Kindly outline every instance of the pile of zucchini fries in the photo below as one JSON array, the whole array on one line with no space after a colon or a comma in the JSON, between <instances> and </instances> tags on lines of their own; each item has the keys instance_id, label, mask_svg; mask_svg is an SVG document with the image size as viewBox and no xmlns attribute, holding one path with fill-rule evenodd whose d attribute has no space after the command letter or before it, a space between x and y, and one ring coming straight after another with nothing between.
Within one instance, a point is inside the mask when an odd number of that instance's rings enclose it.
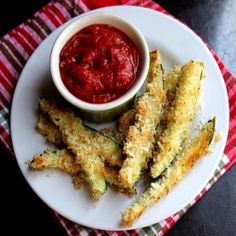
<instances>
[{"instance_id":1,"label":"pile of zucchini fries","mask_svg":"<svg viewBox=\"0 0 236 236\"><path fill-rule=\"evenodd\" d=\"M50 142L59 147L56 151L46 149L43 154L35 155L30 164L30 170L42 170L46 168L55 168L60 169L72 176L75 188L80 188L83 182L87 182L93 199L99 199L105 192L108 184L120 192L133 196L136 192L135 185L140 180L143 170L148 170L153 180L137 201L122 213L122 224L130 227L143 212L147 208L169 192L172 187L183 178L184 174L202 157L208 153L215 131L215 118L200 126L196 135L189 141L190 128L200 102L201 81L204 74L203 62L191 60L183 66L176 66L165 76L159 52L156 50L150 53L150 64L146 87L144 94L138 98L133 107L122 115L111 133L112 137L90 129L84 126L81 119L70 110L51 100L39 99L39 118L37 124L37 130Z\"/></svg>"}]
</instances>

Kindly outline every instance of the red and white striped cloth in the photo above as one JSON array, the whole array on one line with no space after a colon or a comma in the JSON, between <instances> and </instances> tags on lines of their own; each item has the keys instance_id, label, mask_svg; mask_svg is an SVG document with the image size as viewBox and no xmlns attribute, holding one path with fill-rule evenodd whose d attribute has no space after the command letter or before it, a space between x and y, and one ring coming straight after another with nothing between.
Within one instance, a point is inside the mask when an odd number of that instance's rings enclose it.
<instances>
[{"instance_id":1,"label":"red and white striped cloth","mask_svg":"<svg viewBox=\"0 0 236 236\"><path fill-rule=\"evenodd\" d=\"M11 31L0 39L0 143L14 158L11 142L9 123L9 116L12 98L17 81L22 70L29 57L40 43L54 30L68 20L75 16L87 11L100 7L125 4L130 5L136 5L150 8L168 14L165 10L151 0L63 0L54 0L41 9L41 10L34 14L33 18L28 20ZM227 144L224 151L224 155L214 175L207 185L192 202L181 211L159 223L140 229L120 232L102 231L85 227L74 223L64 218L55 212L54 213L59 222L64 228L68 235L74 236L77 235L92 234L115 235L129 235L148 234L163 235L172 226L177 222L179 218L195 204L210 188L236 161L236 79L226 68L223 63L215 53L211 50L218 64L225 81L229 98L230 110L230 126Z\"/></svg>"}]
</instances>

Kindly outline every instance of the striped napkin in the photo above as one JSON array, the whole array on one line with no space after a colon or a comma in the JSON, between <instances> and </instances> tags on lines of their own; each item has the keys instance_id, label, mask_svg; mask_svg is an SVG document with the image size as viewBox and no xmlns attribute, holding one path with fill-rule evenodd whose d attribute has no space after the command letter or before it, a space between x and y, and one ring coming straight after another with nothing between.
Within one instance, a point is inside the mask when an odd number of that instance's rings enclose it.
<instances>
[{"instance_id":1,"label":"striped napkin","mask_svg":"<svg viewBox=\"0 0 236 236\"><path fill-rule=\"evenodd\" d=\"M34 14L33 18L28 20L11 31L0 39L0 143L14 158L14 154L12 149L9 125L9 116L12 98L17 81L24 66L30 56L41 42L53 31L58 27L73 17L93 9L106 6L126 4L146 7L168 14L165 10L151 0L62 0L54 0L41 9L41 10ZM140 234L163 235L172 226L177 222L180 217L194 205L211 187L236 161L236 78L233 77L216 54L210 49L214 57L218 64L224 78L228 93L230 108L230 128L226 147L221 161L214 175L207 185L191 203L179 212L172 216L156 224L140 229L120 232L108 231L102 231L85 227L74 223L64 218L54 211L54 213L59 222L66 231L68 235L74 236L76 235L93 234L116 235L136 235Z\"/></svg>"}]
</instances>

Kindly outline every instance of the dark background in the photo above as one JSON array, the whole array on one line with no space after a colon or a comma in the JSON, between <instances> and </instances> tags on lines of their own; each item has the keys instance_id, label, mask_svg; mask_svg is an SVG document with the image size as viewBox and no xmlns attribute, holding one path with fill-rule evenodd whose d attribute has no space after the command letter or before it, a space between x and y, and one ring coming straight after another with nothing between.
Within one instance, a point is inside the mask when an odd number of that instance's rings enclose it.
<instances>
[{"instance_id":1,"label":"dark background","mask_svg":"<svg viewBox=\"0 0 236 236\"><path fill-rule=\"evenodd\" d=\"M22 176L15 161L8 156L0 146L1 160L1 206L1 214L2 218L0 224L9 232L4 235L56 235L60 236L65 234L53 217L50 211L46 206L32 191ZM159 3L175 16L185 22L201 36L217 53L223 60L229 69L236 75L236 0L160 0ZM197 235L206 236L212 235L216 236L229 235L236 235L236 167L234 167L222 177L199 203L197 204L171 229L167 235L182 236L193 236ZM7 0L0 0L0 35L4 34L9 30L29 17L44 4L49 0L37 0L31 1L23 0L19 1ZM27 9L22 7L27 5Z\"/></svg>"}]
</instances>

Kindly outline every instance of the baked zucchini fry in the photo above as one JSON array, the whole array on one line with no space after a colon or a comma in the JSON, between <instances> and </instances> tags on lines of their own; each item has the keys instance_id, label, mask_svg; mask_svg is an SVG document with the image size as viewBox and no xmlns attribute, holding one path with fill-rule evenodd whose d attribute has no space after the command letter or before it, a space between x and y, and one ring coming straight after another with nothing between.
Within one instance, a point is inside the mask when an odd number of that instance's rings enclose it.
<instances>
[{"instance_id":1,"label":"baked zucchini fry","mask_svg":"<svg viewBox=\"0 0 236 236\"><path fill-rule=\"evenodd\" d=\"M132 225L135 220L143 213L146 208L150 207L153 203L157 202L160 198L167 194L172 188L175 185L182 179L186 172L190 170L199 159L203 156L208 153L210 144L213 138L215 130L215 118L214 118L204 125L199 132L195 137L184 149L182 153L176 159L171 166L164 171L164 172L156 182L151 183L151 185L141 196L137 202L136 202L122 213L122 224L126 226Z\"/></svg>"},{"instance_id":2,"label":"baked zucchini fry","mask_svg":"<svg viewBox=\"0 0 236 236\"><path fill-rule=\"evenodd\" d=\"M99 137L100 135L94 132L91 132L83 126L81 119L77 117L71 112L66 109L59 107L56 103L50 102L42 98L39 103L40 108L43 112L47 113L52 122L57 126L63 138L63 141L67 144L69 149L74 153L77 163L80 164L86 180L90 186L91 194L94 199L99 199L106 190L106 184L104 176L104 164L100 158L98 154L99 144ZM98 146L95 149L95 143Z\"/></svg>"},{"instance_id":3,"label":"baked zucchini fry","mask_svg":"<svg viewBox=\"0 0 236 236\"><path fill-rule=\"evenodd\" d=\"M175 97L177 84L178 84L179 80L180 77L182 72L181 67L182 66L175 66L165 77L165 88L166 92L167 102L166 106L171 105Z\"/></svg>"},{"instance_id":4,"label":"baked zucchini fry","mask_svg":"<svg viewBox=\"0 0 236 236\"><path fill-rule=\"evenodd\" d=\"M74 185L76 189L80 188L83 182L84 182L84 178L82 172L81 167L78 163L77 165L74 155L67 149L58 150L54 151L47 149L46 149L43 154L39 155L35 155L32 160L29 167L32 170L56 169L59 169L72 176ZM136 192L135 188L131 190L129 189L125 189L123 188L118 180L118 176L119 170L113 167L109 166L104 166L105 170L104 175L107 182L107 183L117 191L121 193L128 194L126 195L133 196Z\"/></svg>"},{"instance_id":5,"label":"baked zucchini fry","mask_svg":"<svg viewBox=\"0 0 236 236\"><path fill-rule=\"evenodd\" d=\"M166 128L162 134L157 140L158 150L153 152L153 164L151 168L151 176L154 178L158 177L168 166L172 161L181 148L182 144L189 134L192 119L193 119L196 112L199 100L200 94L200 90L201 78L203 71L203 63L196 61L190 61L184 67L183 65L182 71L176 91L175 100L173 101L173 105L170 109L169 113L165 115L166 123Z\"/></svg>"},{"instance_id":6,"label":"baked zucchini fry","mask_svg":"<svg viewBox=\"0 0 236 236\"><path fill-rule=\"evenodd\" d=\"M54 151L47 149L46 149L43 154L37 155L34 156L29 166L31 170L43 170L47 168L54 169L60 169L66 173L73 176L73 175L77 175L81 170L81 169L80 165L75 162L75 159L72 153L67 149L58 150Z\"/></svg>"},{"instance_id":7,"label":"baked zucchini fry","mask_svg":"<svg viewBox=\"0 0 236 236\"><path fill-rule=\"evenodd\" d=\"M175 96L176 88L178 82L182 71L181 70L181 66L175 66L165 77L164 81L165 81L166 101L165 107L166 106L167 107L172 103ZM132 108L126 112L122 114L122 115L118 121L117 125L117 129L114 135L115 139L119 141L119 143L123 143L128 132L130 126L134 124L136 111Z\"/></svg>"},{"instance_id":8,"label":"baked zucchini fry","mask_svg":"<svg viewBox=\"0 0 236 236\"><path fill-rule=\"evenodd\" d=\"M36 126L37 131L43 136L50 142L59 145L63 145L63 142L62 137L57 127L48 119L46 117L44 114L40 113L39 116Z\"/></svg>"},{"instance_id":9,"label":"baked zucchini fry","mask_svg":"<svg viewBox=\"0 0 236 236\"><path fill-rule=\"evenodd\" d=\"M128 131L130 126L134 124L135 120L135 116L136 112L134 108L131 108L131 109L123 113L121 117L119 119L116 125L116 126L114 133L114 137L116 141L117 139L119 143L123 145L125 141Z\"/></svg>"},{"instance_id":10,"label":"baked zucchini fry","mask_svg":"<svg viewBox=\"0 0 236 236\"><path fill-rule=\"evenodd\" d=\"M76 163L75 159L72 153L67 149L58 150L54 151L47 149L46 149L43 154L39 155L35 155L30 163L29 168L32 170L56 169L59 169L68 174L72 176L74 185L76 189L79 189L84 181L84 179L80 165Z\"/></svg>"},{"instance_id":11,"label":"baked zucchini fry","mask_svg":"<svg viewBox=\"0 0 236 236\"><path fill-rule=\"evenodd\" d=\"M113 141L110 139L99 134L98 135L98 140L100 148L99 149L99 156L110 165L113 166L121 166L122 162L123 162L122 151L118 144L117 144ZM36 127L40 134L41 134L46 137L48 141L58 145L62 146L66 145L63 142L62 136L58 129L56 125L41 112L39 115L39 119L37 124ZM89 131L93 133L96 136L98 132L91 130ZM90 145L97 145L97 143L94 143Z\"/></svg>"},{"instance_id":12,"label":"baked zucchini fry","mask_svg":"<svg viewBox=\"0 0 236 236\"><path fill-rule=\"evenodd\" d=\"M118 121L115 128L105 128L101 130L101 133L105 136L110 138L122 146L123 146L126 136L128 132L130 124L131 125L133 125L135 118L135 109L130 109L122 114L122 115Z\"/></svg>"},{"instance_id":13,"label":"baked zucchini fry","mask_svg":"<svg viewBox=\"0 0 236 236\"><path fill-rule=\"evenodd\" d=\"M105 178L108 184L116 190L117 192L127 194L125 195L132 196L136 194L136 188L127 189L123 187L123 186L119 180L118 176L119 174L119 170L118 170L113 167L109 167L105 166Z\"/></svg>"},{"instance_id":14,"label":"baked zucchini fry","mask_svg":"<svg viewBox=\"0 0 236 236\"><path fill-rule=\"evenodd\" d=\"M122 133L126 136L128 132L130 126L134 124L135 120L136 110L132 108L132 109L129 110L122 114L123 115L119 118L117 126L118 131Z\"/></svg>"},{"instance_id":15,"label":"baked zucchini fry","mask_svg":"<svg viewBox=\"0 0 236 236\"><path fill-rule=\"evenodd\" d=\"M95 136L95 142L97 141L97 145L96 143L94 143L94 148L97 148L98 152L98 154L102 160L111 166L116 166L121 167L124 160L124 159L121 146L109 137L106 137L100 133L95 131L91 131L93 132L93 136Z\"/></svg>"},{"instance_id":16,"label":"baked zucchini fry","mask_svg":"<svg viewBox=\"0 0 236 236\"><path fill-rule=\"evenodd\" d=\"M130 126L127 134L126 141L124 144L124 152L127 156L122 166L120 171L119 176L121 182L125 188L133 188L134 185L139 179L143 168L147 168L148 161L152 154L153 144L155 140L156 129L160 122L163 111L163 107L165 102L164 79L164 73L160 59L160 53L156 50L151 53L150 58L150 66L148 76L148 81L145 93L138 100L135 107L135 120L134 125Z\"/></svg>"}]
</instances>

